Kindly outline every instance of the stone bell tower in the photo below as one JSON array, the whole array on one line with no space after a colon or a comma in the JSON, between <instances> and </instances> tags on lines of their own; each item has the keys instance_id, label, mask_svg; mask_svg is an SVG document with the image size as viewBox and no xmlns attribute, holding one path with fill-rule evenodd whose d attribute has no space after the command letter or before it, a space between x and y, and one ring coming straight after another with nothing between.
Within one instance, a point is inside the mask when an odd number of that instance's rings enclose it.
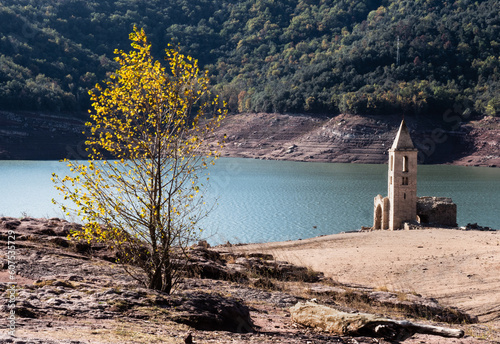
<instances>
[{"instance_id":1,"label":"stone bell tower","mask_svg":"<svg viewBox=\"0 0 500 344\"><path fill-rule=\"evenodd\" d=\"M378 230L395 230L403 228L405 222L417 221L422 225L430 224L434 226L457 227L457 206L449 197L417 197L417 161L418 151L413 144L404 119L400 126L393 144L389 151L388 180L388 196L377 195L374 199L374 221L371 229Z\"/></svg>"},{"instance_id":2,"label":"stone bell tower","mask_svg":"<svg viewBox=\"0 0 500 344\"><path fill-rule=\"evenodd\" d=\"M388 228L390 230L401 229L403 226L403 222L416 220L417 216L417 160L418 151L414 146L406 125L405 121L403 120L391 149L389 149L388 197L389 201Z\"/></svg>"}]
</instances>

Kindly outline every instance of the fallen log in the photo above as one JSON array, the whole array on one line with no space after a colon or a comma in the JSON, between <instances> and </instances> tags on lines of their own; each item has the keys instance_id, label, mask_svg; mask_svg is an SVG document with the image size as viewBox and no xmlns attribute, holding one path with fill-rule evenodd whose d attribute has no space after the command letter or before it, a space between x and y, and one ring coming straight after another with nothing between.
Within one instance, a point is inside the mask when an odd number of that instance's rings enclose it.
<instances>
[{"instance_id":1,"label":"fallen log","mask_svg":"<svg viewBox=\"0 0 500 344\"><path fill-rule=\"evenodd\" d=\"M322 305L313 302L299 303L290 308L291 316L292 321L302 325L319 329L326 332L342 335L378 337L386 339L402 341L412 336L417 333L436 335L445 337L460 338L465 334L462 330L458 330L435 326L419 324L404 320L400 321L376 316L376 315L364 313L347 313Z\"/></svg>"}]
</instances>

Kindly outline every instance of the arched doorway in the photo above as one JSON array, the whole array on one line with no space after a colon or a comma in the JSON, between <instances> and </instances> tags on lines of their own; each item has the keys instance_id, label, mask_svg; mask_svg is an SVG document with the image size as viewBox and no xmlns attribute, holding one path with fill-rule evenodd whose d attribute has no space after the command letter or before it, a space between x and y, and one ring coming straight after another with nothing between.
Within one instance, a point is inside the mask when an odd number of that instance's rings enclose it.
<instances>
[{"instance_id":1,"label":"arched doorway","mask_svg":"<svg viewBox=\"0 0 500 344\"><path fill-rule=\"evenodd\" d=\"M381 205L378 205L376 208L375 214L374 225L374 229L377 230L382 229L382 209Z\"/></svg>"}]
</instances>

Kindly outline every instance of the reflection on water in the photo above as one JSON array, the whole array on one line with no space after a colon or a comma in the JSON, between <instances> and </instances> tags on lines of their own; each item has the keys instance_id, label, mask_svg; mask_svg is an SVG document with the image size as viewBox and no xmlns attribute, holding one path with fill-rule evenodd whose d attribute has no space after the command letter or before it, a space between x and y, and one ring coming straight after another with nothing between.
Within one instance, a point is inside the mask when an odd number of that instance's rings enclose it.
<instances>
[{"instance_id":1,"label":"reflection on water","mask_svg":"<svg viewBox=\"0 0 500 344\"><path fill-rule=\"evenodd\" d=\"M308 163L225 158L218 161L210 170L210 188L208 198L217 199L217 206L201 224L211 243L234 242L259 242L298 239L356 229L373 224L373 198L378 194L387 195L387 165ZM482 225L500 229L500 220L497 215L500 208L500 169L451 166L419 166L418 196L452 197L458 208L458 224L464 225L470 222L477 222ZM36 217L62 217L60 210L51 203L51 198L59 197L50 180L51 173L56 172L63 176L67 170L63 163L47 161L1 161L0 166L0 182L2 194L0 201L0 215L19 217L25 214Z\"/></svg>"}]
</instances>

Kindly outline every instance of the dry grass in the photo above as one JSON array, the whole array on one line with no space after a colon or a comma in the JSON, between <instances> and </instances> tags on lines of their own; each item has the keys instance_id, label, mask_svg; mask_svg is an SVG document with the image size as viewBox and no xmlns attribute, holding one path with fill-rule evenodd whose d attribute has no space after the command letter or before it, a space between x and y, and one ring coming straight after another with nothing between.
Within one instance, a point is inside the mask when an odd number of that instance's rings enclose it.
<instances>
[{"instance_id":1,"label":"dry grass","mask_svg":"<svg viewBox=\"0 0 500 344\"><path fill-rule=\"evenodd\" d=\"M36 282L35 282L32 284L38 287L51 286L55 286L53 285L64 287L73 289L77 287L77 286L72 283L68 281L52 279L48 279L50 280L44 280Z\"/></svg>"},{"instance_id":2,"label":"dry grass","mask_svg":"<svg viewBox=\"0 0 500 344\"><path fill-rule=\"evenodd\" d=\"M385 286L379 286L374 288L375 291L389 292L389 288L388 287L384 285Z\"/></svg>"}]
</instances>

